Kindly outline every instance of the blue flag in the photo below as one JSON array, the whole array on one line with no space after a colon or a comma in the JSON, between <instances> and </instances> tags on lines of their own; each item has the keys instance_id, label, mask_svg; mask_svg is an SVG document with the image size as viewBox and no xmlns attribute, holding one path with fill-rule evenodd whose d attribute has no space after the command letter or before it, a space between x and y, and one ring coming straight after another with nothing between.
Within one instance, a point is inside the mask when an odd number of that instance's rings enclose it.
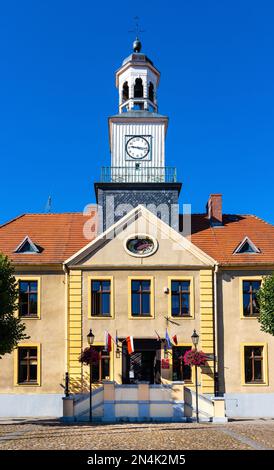
<instances>
[{"instance_id":1,"label":"blue flag","mask_svg":"<svg viewBox=\"0 0 274 470\"><path fill-rule=\"evenodd\" d=\"M168 333L167 328L166 331L165 337L166 343L166 345L167 349L171 349L172 347L171 341L169 336Z\"/></svg>"}]
</instances>

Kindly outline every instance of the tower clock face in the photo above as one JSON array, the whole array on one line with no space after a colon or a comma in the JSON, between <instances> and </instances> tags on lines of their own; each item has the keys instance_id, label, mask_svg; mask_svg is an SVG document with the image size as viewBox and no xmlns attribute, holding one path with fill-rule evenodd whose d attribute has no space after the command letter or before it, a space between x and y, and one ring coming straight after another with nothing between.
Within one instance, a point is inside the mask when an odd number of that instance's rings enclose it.
<instances>
[{"instance_id":1,"label":"tower clock face","mask_svg":"<svg viewBox=\"0 0 274 470\"><path fill-rule=\"evenodd\" d=\"M145 137L141 136L133 136L127 141L126 146L126 153L133 159L141 159L145 158L148 154L150 150L150 145L148 141Z\"/></svg>"}]
</instances>

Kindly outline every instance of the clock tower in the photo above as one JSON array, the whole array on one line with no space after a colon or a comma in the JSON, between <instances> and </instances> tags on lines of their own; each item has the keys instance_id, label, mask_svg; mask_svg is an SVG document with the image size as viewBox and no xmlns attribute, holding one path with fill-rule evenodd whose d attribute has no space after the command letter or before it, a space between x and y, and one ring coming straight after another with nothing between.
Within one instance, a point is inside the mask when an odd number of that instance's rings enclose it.
<instances>
[{"instance_id":1,"label":"clock tower","mask_svg":"<svg viewBox=\"0 0 274 470\"><path fill-rule=\"evenodd\" d=\"M123 212L120 208L128 206L128 210L140 204L151 207L155 207L154 212L166 222L176 228L178 216L178 200L181 184L176 182L176 169L165 166L165 142L169 118L158 113L157 93L160 77L160 73L149 58L141 52L141 43L137 37L133 45L133 52L123 61L122 66L116 71L116 84L119 94L119 112L109 118L109 139L111 158L111 167L102 167L101 182L95 184L96 197L101 210L102 226L100 230L104 230L126 213L126 208ZM166 205L165 216L161 215L157 207L162 206Z\"/></svg>"}]
</instances>

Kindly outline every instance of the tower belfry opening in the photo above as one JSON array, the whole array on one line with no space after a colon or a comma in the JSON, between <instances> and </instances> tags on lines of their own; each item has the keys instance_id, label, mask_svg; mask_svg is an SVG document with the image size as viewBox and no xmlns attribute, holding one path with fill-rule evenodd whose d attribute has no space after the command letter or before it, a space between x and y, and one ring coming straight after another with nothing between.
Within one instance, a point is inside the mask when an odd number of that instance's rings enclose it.
<instances>
[{"instance_id":1,"label":"tower belfry opening","mask_svg":"<svg viewBox=\"0 0 274 470\"><path fill-rule=\"evenodd\" d=\"M125 83L124 81L122 92L122 101L124 102L128 100L129 98L129 88L127 80Z\"/></svg>"},{"instance_id":2,"label":"tower belfry opening","mask_svg":"<svg viewBox=\"0 0 274 470\"><path fill-rule=\"evenodd\" d=\"M141 78L136 78L134 88L134 98L142 98L143 96L143 83Z\"/></svg>"}]
</instances>

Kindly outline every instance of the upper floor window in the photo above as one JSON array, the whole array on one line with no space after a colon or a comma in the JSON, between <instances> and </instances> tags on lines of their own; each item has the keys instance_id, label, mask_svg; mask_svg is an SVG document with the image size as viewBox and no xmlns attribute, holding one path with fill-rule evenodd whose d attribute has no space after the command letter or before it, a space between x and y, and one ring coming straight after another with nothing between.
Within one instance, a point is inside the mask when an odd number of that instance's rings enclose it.
<instances>
[{"instance_id":1,"label":"upper floor window","mask_svg":"<svg viewBox=\"0 0 274 470\"><path fill-rule=\"evenodd\" d=\"M264 372L264 346L244 346L244 374L245 383L248 384L265 383Z\"/></svg>"},{"instance_id":2,"label":"upper floor window","mask_svg":"<svg viewBox=\"0 0 274 470\"><path fill-rule=\"evenodd\" d=\"M257 298L257 293L260 288L261 282L260 280L244 280L243 283L243 289L242 293L243 299L243 316L246 317L251 317L258 316L259 314L259 306Z\"/></svg>"},{"instance_id":3,"label":"upper floor window","mask_svg":"<svg viewBox=\"0 0 274 470\"><path fill-rule=\"evenodd\" d=\"M146 317L151 315L151 282L149 279L141 280L131 280L131 315L133 316Z\"/></svg>"},{"instance_id":4,"label":"upper floor window","mask_svg":"<svg viewBox=\"0 0 274 470\"><path fill-rule=\"evenodd\" d=\"M180 381L191 382L192 380L192 371L190 366L184 364L183 358L185 353L192 348L190 347L192 346L173 346L172 349L172 365L173 381Z\"/></svg>"},{"instance_id":5,"label":"upper floor window","mask_svg":"<svg viewBox=\"0 0 274 470\"><path fill-rule=\"evenodd\" d=\"M38 347L18 347L18 376L17 378L18 384L34 385L38 385Z\"/></svg>"},{"instance_id":6,"label":"upper floor window","mask_svg":"<svg viewBox=\"0 0 274 470\"><path fill-rule=\"evenodd\" d=\"M91 282L91 316L107 316L105 317L111 316L111 279L93 279Z\"/></svg>"},{"instance_id":7,"label":"upper floor window","mask_svg":"<svg viewBox=\"0 0 274 470\"><path fill-rule=\"evenodd\" d=\"M134 90L134 98L142 98L143 96L143 83L141 78L137 78L135 81Z\"/></svg>"},{"instance_id":8,"label":"upper floor window","mask_svg":"<svg viewBox=\"0 0 274 470\"><path fill-rule=\"evenodd\" d=\"M38 317L38 280L19 280L19 317Z\"/></svg>"},{"instance_id":9,"label":"upper floor window","mask_svg":"<svg viewBox=\"0 0 274 470\"><path fill-rule=\"evenodd\" d=\"M171 316L177 316L182 317L191 315L191 304L190 297L191 293L190 284L190 280L171 280Z\"/></svg>"}]
</instances>

